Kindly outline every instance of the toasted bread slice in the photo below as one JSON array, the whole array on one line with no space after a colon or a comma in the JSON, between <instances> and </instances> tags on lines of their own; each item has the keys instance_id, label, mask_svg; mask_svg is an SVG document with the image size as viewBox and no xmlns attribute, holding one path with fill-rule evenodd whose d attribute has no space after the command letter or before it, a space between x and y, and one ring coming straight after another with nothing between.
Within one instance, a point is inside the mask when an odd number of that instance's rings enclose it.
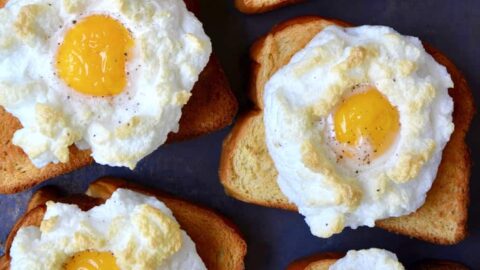
<instances>
[{"instance_id":1,"label":"toasted bread slice","mask_svg":"<svg viewBox=\"0 0 480 270\"><path fill-rule=\"evenodd\" d=\"M236 99L230 88L228 81L216 57L212 55L211 59L200 75L192 91L192 97L182 110L182 117L180 121L180 130L176 133L171 133L168 138L167 143L176 141L185 140L219 130L231 124L236 114L238 107ZM0 193L17 193L34 186L50 178L76 170L93 162L89 151L80 151L75 147L71 147L69 162L64 164L52 164L40 169L36 168L22 150L11 143L11 139L16 130L22 127L19 121L0 106ZM186 0L187 7L198 15L198 0ZM0 1L1 8L6 1Z\"/></svg>"},{"instance_id":2,"label":"toasted bread slice","mask_svg":"<svg viewBox=\"0 0 480 270\"><path fill-rule=\"evenodd\" d=\"M323 253L305 258L303 258L294 262L288 266L287 270L328 270L330 266L334 264L338 260L345 255L341 253ZM468 267L456 262L439 260L428 260L416 264L410 269L421 270L468 270Z\"/></svg>"},{"instance_id":3,"label":"toasted bread slice","mask_svg":"<svg viewBox=\"0 0 480 270\"><path fill-rule=\"evenodd\" d=\"M274 72L287 63L296 52L301 49L320 31L326 26L331 24L348 25L343 22L328 20L318 17L301 17L278 25L267 35L254 44L251 51L253 62L253 70L250 95L256 107L239 118L232 131L224 142L219 173L221 181L227 193L240 200L260 205L296 211L296 207L281 193L276 181L277 172L266 147L262 113L263 86ZM466 237L467 215L470 169L469 151L465 142L465 137L475 110L472 94L463 76L452 62L435 49L426 46L427 51L440 63L448 68L456 87L450 90L455 106L453 117L455 130L443 153L443 158L436 179L423 207L411 215L379 221L376 225L392 232L402 234L438 244L454 244Z\"/></svg>"},{"instance_id":4,"label":"toasted bread slice","mask_svg":"<svg viewBox=\"0 0 480 270\"><path fill-rule=\"evenodd\" d=\"M336 261L344 256L344 254L338 253L323 253L319 254L300 259L294 262L288 266L287 270L328 270L330 266L334 264Z\"/></svg>"},{"instance_id":5,"label":"toasted bread slice","mask_svg":"<svg viewBox=\"0 0 480 270\"><path fill-rule=\"evenodd\" d=\"M246 254L246 244L235 225L218 214L206 208L185 201L160 192L138 186L119 179L109 178L104 178L98 180L90 185L86 195L81 195L62 197L60 192L52 187L42 188L33 195L29 203L26 214L20 218L8 236L5 246L5 256L0 259L0 270L8 269L10 259L9 255L12 242L18 230L25 226L39 226L46 211L45 201L54 201L78 205L83 211L105 202L117 188L127 188L151 196L155 196L170 208L178 222L196 244L197 251L208 269L219 270L237 270L244 269L244 258Z\"/></svg>"},{"instance_id":6,"label":"toasted bread slice","mask_svg":"<svg viewBox=\"0 0 480 270\"><path fill-rule=\"evenodd\" d=\"M244 13L251 14L260 13L270 11L282 7L292 4L300 2L306 0L235 0L235 5L237 9Z\"/></svg>"}]
</instances>

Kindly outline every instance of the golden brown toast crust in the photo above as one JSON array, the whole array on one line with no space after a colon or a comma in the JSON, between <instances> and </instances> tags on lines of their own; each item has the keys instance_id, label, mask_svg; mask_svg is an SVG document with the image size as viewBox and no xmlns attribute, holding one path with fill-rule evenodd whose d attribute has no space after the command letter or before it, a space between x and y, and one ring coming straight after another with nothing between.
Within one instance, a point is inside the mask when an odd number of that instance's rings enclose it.
<instances>
[{"instance_id":1,"label":"golden brown toast crust","mask_svg":"<svg viewBox=\"0 0 480 270\"><path fill-rule=\"evenodd\" d=\"M398 233L405 234L428 241L441 244L451 244L459 242L467 236L467 225L469 198L469 184L471 163L469 150L465 138L475 111L472 93L463 75L449 59L431 46L424 45L427 51L441 64L447 67L455 86L449 93L454 101L453 121L455 125L455 129L443 152L442 159L435 181L427 196L426 202L419 210L407 216L389 219L377 222L377 226ZM447 240L440 237L442 230L451 231L452 237ZM442 225L442 220L452 218L454 222L448 226ZM412 226L406 227L401 225L408 222ZM429 222L424 222L427 216ZM427 227L429 232L424 232Z\"/></svg>"},{"instance_id":2,"label":"golden brown toast crust","mask_svg":"<svg viewBox=\"0 0 480 270\"><path fill-rule=\"evenodd\" d=\"M264 86L270 77L283 66L287 64L293 55L308 44L313 37L312 33L318 33L324 28L333 24L347 27L351 25L340 20L330 19L324 19L317 16L303 16L294 18L274 26L270 32L265 36L256 41L252 46L250 52L250 57L252 61L252 68L250 86L248 94L250 98L259 109L263 108L263 92ZM295 37L295 46L292 47L288 41L292 39L291 32L299 32Z\"/></svg>"},{"instance_id":3,"label":"golden brown toast crust","mask_svg":"<svg viewBox=\"0 0 480 270\"><path fill-rule=\"evenodd\" d=\"M314 255L297 260L290 264L287 268L287 270L308 270L312 269L319 270L322 268L328 270L328 267L335 263L339 259L341 258L346 254L329 252L330 253L323 253Z\"/></svg>"},{"instance_id":4,"label":"golden brown toast crust","mask_svg":"<svg viewBox=\"0 0 480 270\"><path fill-rule=\"evenodd\" d=\"M297 210L296 206L288 201L281 191L276 182L277 172L264 142L264 132L262 112L257 110L252 110L239 117L231 132L224 140L220 161L219 172L219 176L227 194L245 202L269 207L280 208L293 211ZM258 160L254 169L256 175L241 181L239 176L243 172L236 171L235 162L242 163L242 161L235 161L239 149L246 145L245 150L246 155L253 156ZM247 145L243 139L250 139L253 134L257 134L253 143ZM256 188L253 191L248 188Z\"/></svg>"},{"instance_id":5,"label":"golden brown toast crust","mask_svg":"<svg viewBox=\"0 0 480 270\"><path fill-rule=\"evenodd\" d=\"M300 259L294 262L288 266L287 270L326 270L339 259L343 257L346 254L338 253L322 253ZM415 264L411 269L418 270L468 270L469 268L459 263L451 261L441 260L426 260Z\"/></svg>"},{"instance_id":6,"label":"golden brown toast crust","mask_svg":"<svg viewBox=\"0 0 480 270\"><path fill-rule=\"evenodd\" d=\"M327 25L334 23L342 25L348 25L347 23L324 19L320 17L308 16L287 21L273 28L271 32L254 44L251 51L253 65L250 95L255 104L256 108L240 117L229 136L225 139L223 148L219 174L227 193L240 200L261 205L292 210L296 210L295 206L281 193L275 179L268 179L276 176L276 169L267 151L264 139L254 141L250 139L264 131L262 119L262 106L263 86L272 74L288 62L291 57L308 43L314 35L320 31ZM451 244L459 242L466 237L467 231L468 186L470 174L470 161L468 148L465 142L465 137L475 111L472 94L463 76L453 63L438 51L426 45L426 49L438 62L447 67L455 84L455 88L448 91L454 100L455 108L453 119L455 126L455 130L443 153L443 157L436 180L427 196L426 204L415 213L407 216L379 221L376 225L387 230L439 244ZM274 171L268 174L264 173L253 181L241 180L242 166L258 167L267 168ZM255 164L243 163L238 163L238 154L244 152L257 156ZM260 192L265 191L273 195L266 196ZM248 149L256 149L254 153ZM246 183L251 186L245 188ZM296 38L301 41L296 43Z\"/></svg>"},{"instance_id":7,"label":"golden brown toast crust","mask_svg":"<svg viewBox=\"0 0 480 270\"><path fill-rule=\"evenodd\" d=\"M238 104L235 96L231 90L226 76L217 58L213 54L210 61L200 75L199 79L192 90L192 96L189 101L182 109L182 116L179 123L180 127L179 132L175 133L170 133L167 142L169 143L189 139L210 133L221 129L231 124L237 113L238 108Z\"/></svg>"},{"instance_id":8,"label":"golden brown toast crust","mask_svg":"<svg viewBox=\"0 0 480 270\"><path fill-rule=\"evenodd\" d=\"M30 210L21 218L19 219L9 235L5 247L5 252L6 256L0 260L0 270L9 268L2 268L2 262L5 266L9 266L9 253L13 239L20 228L26 226L39 226L46 210L45 201L55 201L79 205L84 211L102 203L118 188L126 188L152 196L154 196L165 203L172 211L177 220L181 226L194 241L198 252L208 269L221 270L239 270L244 269L244 257L246 254L246 244L236 226L226 219L213 211L209 209L174 197L166 194L139 186L120 179L108 178L104 178L96 181L91 184L87 192L92 196L83 195L64 197L59 197L60 192L54 188L50 187L41 189L32 196L29 205Z\"/></svg>"},{"instance_id":9,"label":"golden brown toast crust","mask_svg":"<svg viewBox=\"0 0 480 270\"><path fill-rule=\"evenodd\" d=\"M301 2L306 0L235 0L235 5L237 9L244 13L250 14L261 13L269 11L289 5Z\"/></svg>"},{"instance_id":10,"label":"golden brown toast crust","mask_svg":"<svg viewBox=\"0 0 480 270\"><path fill-rule=\"evenodd\" d=\"M187 104L183 107L179 133L170 133L167 143L189 139L221 129L231 124L238 110L237 100L231 90L227 79L216 57L212 55L209 62L200 75L192 91L192 96ZM19 121L0 106L0 193L7 194L20 192L36 185L46 180L72 171L88 165L93 162L89 151L80 151L75 147L71 147L70 162L63 164L51 164L41 169L36 168L20 148L13 145L11 139L15 131L21 128ZM198 15L198 0L186 0L187 7ZM0 3L0 9L3 5L4 1Z\"/></svg>"}]
</instances>

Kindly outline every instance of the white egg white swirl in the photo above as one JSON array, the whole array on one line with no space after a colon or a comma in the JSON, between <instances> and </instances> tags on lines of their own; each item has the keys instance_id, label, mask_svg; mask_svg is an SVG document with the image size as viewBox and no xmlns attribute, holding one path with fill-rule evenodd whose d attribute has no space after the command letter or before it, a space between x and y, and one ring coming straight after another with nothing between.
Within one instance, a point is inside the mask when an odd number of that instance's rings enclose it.
<instances>
[{"instance_id":1,"label":"white egg white swirl","mask_svg":"<svg viewBox=\"0 0 480 270\"><path fill-rule=\"evenodd\" d=\"M15 236L10 252L11 262L10 266L12 270L26 269L24 270L61 270L66 261L78 252L89 251L110 252L114 254L118 267L123 270L132 269L189 270L204 270L206 267L196 251L195 244L184 230L180 230L180 242L168 237L177 229L167 222L174 222L175 226L179 226L170 209L162 202L153 197L149 197L126 189L117 189L105 203L88 211L84 212L75 205L71 205L59 203L49 203L40 228L31 226L20 229ZM169 253L172 245L182 245L173 255ZM159 229L163 234L155 234Z\"/></svg>"},{"instance_id":2,"label":"white egg white swirl","mask_svg":"<svg viewBox=\"0 0 480 270\"><path fill-rule=\"evenodd\" d=\"M364 26L352 28L329 26L319 33L283 67L271 77L265 86L264 99L264 120L268 150L279 173L278 182L282 192L298 207L300 213L304 215L312 233L320 237L329 237L333 234L341 232L345 227L374 226L376 220L409 214L421 206L436 176L443 150L454 128L452 121L453 102L447 91L454 85L445 67L440 65L424 49L419 39L401 35L391 28L380 26ZM374 160L368 165L350 166L340 163L329 145L327 135L329 118L342 98L352 89L361 84L372 85L398 110L400 125L398 139L388 152Z\"/></svg>"},{"instance_id":3,"label":"white egg white swirl","mask_svg":"<svg viewBox=\"0 0 480 270\"><path fill-rule=\"evenodd\" d=\"M354 250L348 252L346 256L338 260L336 263L329 267L329 270L405 270L404 266L399 262L397 256L393 253L386 250L379 249L375 248L370 249L354 251Z\"/></svg>"},{"instance_id":4,"label":"white egg white swirl","mask_svg":"<svg viewBox=\"0 0 480 270\"><path fill-rule=\"evenodd\" d=\"M69 162L69 146L75 144L82 149L91 149L93 157L97 163L134 168L138 162L165 142L169 133L178 131L181 110L190 97L190 93L200 73L207 64L211 51L211 44L198 19L187 10L183 0L87 0L83 1L69 0L10 0L0 12L0 71L0 105L20 120L23 127L14 134L13 143L21 147L37 167L44 167L48 163ZM130 31L135 43L126 66L128 84L122 93L108 98L83 95L71 89L58 77L55 65L58 48L67 32L75 23L91 15L107 15L117 20Z\"/></svg>"}]
</instances>

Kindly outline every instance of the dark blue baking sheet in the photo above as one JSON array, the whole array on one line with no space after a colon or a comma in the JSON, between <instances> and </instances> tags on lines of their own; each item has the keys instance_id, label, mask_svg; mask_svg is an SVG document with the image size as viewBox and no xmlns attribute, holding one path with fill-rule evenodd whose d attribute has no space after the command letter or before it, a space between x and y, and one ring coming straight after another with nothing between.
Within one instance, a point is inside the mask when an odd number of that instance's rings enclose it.
<instances>
[{"instance_id":1,"label":"dark blue baking sheet","mask_svg":"<svg viewBox=\"0 0 480 270\"><path fill-rule=\"evenodd\" d=\"M84 191L89 183L99 177L109 175L124 177L142 184L158 188L218 210L237 224L248 242L247 269L284 269L293 260L316 252L327 251L339 251L375 247L385 248L397 253L401 261L408 265L415 261L426 258L451 259L463 262L473 269L480 269L480 185L477 180L480 175L480 171L475 162L480 160L479 149L480 132L478 119L475 119L468 139L474 164L471 182L471 200L469 224L469 237L458 245L450 246L440 246L388 233L380 229L363 228L356 230L347 229L341 234L325 240L313 237L299 214L242 203L226 196L218 180L217 172L222 141L229 130L223 131L186 142L164 146L139 164L135 171L94 165L54 179L43 184L58 185L70 193L78 193ZM449 56L465 74L478 101L480 82L480 1L472 0L314 0L261 15L243 15L234 9L232 0L202 0L202 20L208 33L213 40L214 48L244 109L249 105L245 95L249 74L248 49L252 42L270 30L274 25L287 19L302 15L317 15L345 20L354 24L379 24L391 26L403 34L417 36L439 49ZM7 233L15 221L23 212L32 190L20 194L0 197L0 240L4 243Z\"/></svg>"}]
</instances>

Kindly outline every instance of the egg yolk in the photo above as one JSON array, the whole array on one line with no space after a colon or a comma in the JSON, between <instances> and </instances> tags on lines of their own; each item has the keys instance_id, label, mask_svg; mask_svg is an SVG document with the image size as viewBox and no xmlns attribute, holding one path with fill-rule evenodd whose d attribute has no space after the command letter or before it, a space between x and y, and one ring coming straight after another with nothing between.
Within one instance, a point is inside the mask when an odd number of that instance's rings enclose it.
<instances>
[{"instance_id":1,"label":"egg yolk","mask_svg":"<svg viewBox=\"0 0 480 270\"><path fill-rule=\"evenodd\" d=\"M370 145L373 157L379 156L386 152L392 145L395 141L400 127L398 110L376 89L372 87L365 86L356 93L346 98L338 107L333 116L333 121L335 137L338 142L353 147L358 147L361 143L366 141Z\"/></svg>"},{"instance_id":2,"label":"egg yolk","mask_svg":"<svg viewBox=\"0 0 480 270\"><path fill-rule=\"evenodd\" d=\"M57 60L56 64L59 77L63 79L69 87L81 93L96 96L111 96L121 93L127 84L126 71L126 64L128 56L128 52L133 46L134 42L128 30L119 22L111 17L100 15L93 15L82 20L75 24L66 34L63 41L58 50Z\"/></svg>"},{"instance_id":3,"label":"egg yolk","mask_svg":"<svg viewBox=\"0 0 480 270\"><path fill-rule=\"evenodd\" d=\"M76 254L64 265L64 270L120 270L116 263L115 259L112 253L108 252L84 251Z\"/></svg>"}]
</instances>

